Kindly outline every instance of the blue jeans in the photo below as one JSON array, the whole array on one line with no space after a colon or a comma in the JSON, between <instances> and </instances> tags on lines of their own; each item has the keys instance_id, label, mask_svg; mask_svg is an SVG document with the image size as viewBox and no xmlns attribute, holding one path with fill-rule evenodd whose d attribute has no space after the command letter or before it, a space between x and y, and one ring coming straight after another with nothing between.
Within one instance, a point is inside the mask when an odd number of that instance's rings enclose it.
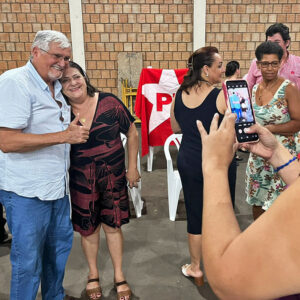
<instances>
[{"instance_id":1,"label":"blue jeans","mask_svg":"<svg viewBox=\"0 0 300 300\"><path fill-rule=\"evenodd\" d=\"M62 286L64 275L65 266L72 246L73 232L70 217L69 197L67 196L57 200L51 201L42 201L37 198L28 198L19 196L12 192L0 190L0 201L4 205L6 212L7 223L13 237L12 241L10 258L12 266L12 274L10 292L10 300L35 300L40 282L41 286L43 300L62 300L64 297L64 290Z\"/></svg>"},{"instance_id":2,"label":"blue jeans","mask_svg":"<svg viewBox=\"0 0 300 300\"><path fill-rule=\"evenodd\" d=\"M242 110L237 108L233 108L232 111L234 113L237 115L237 121L240 121L240 119L242 116Z\"/></svg>"}]
</instances>

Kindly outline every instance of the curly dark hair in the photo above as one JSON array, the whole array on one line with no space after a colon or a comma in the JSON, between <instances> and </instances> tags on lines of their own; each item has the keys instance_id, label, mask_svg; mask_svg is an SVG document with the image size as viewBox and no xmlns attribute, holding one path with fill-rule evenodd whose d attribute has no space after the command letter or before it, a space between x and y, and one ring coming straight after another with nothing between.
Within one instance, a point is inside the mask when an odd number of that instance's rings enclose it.
<instances>
[{"instance_id":1,"label":"curly dark hair","mask_svg":"<svg viewBox=\"0 0 300 300\"><path fill-rule=\"evenodd\" d=\"M203 78L202 79L201 72L202 68L206 65L210 68L215 60L214 55L217 53L219 53L217 48L212 46L206 46L208 47L203 47L197 50L190 56L188 60L188 64L189 70L182 83L179 89L180 90L184 91L188 94L189 94L188 90L192 87L196 85L200 86L201 82L209 82Z\"/></svg>"},{"instance_id":2,"label":"curly dark hair","mask_svg":"<svg viewBox=\"0 0 300 300\"><path fill-rule=\"evenodd\" d=\"M291 40L289 33L289 28L285 25L282 23L276 23L272 25L266 30L266 40L270 37L277 33L279 33L284 41L287 42L285 41Z\"/></svg>"},{"instance_id":3,"label":"curly dark hair","mask_svg":"<svg viewBox=\"0 0 300 300\"><path fill-rule=\"evenodd\" d=\"M256 48L255 53L255 55L258 61L262 61L261 60L264 54L274 54L278 56L278 60L281 61L283 54L283 48L276 43L271 41L267 41L262 43Z\"/></svg>"},{"instance_id":4,"label":"curly dark hair","mask_svg":"<svg viewBox=\"0 0 300 300\"><path fill-rule=\"evenodd\" d=\"M235 72L239 69L240 69L240 65L238 61L233 60L233 61L228 62L226 66L225 75L226 77L230 77L230 76L234 75Z\"/></svg>"}]
</instances>

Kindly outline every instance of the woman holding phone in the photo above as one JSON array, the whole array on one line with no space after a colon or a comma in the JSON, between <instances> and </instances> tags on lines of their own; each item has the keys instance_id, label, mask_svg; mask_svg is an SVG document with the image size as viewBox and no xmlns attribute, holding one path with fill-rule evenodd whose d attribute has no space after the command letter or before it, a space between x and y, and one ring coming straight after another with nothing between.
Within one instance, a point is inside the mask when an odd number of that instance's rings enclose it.
<instances>
[{"instance_id":1,"label":"woman holding phone","mask_svg":"<svg viewBox=\"0 0 300 300\"><path fill-rule=\"evenodd\" d=\"M278 72L283 54L282 48L276 43L268 41L259 45L255 52L257 60L257 66L260 70L263 78L262 82L254 86L252 92L252 100L256 121L274 134L278 141L286 147L293 153L297 153L297 146L299 149L298 134L300 127L300 92L290 81L278 76ZM276 171L267 160L254 154L250 154L246 171L246 202L253 206L253 219L258 218L264 211L268 209L279 195L285 189L285 185Z\"/></svg>"},{"instance_id":2,"label":"woman holding phone","mask_svg":"<svg viewBox=\"0 0 300 300\"><path fill-rule=\"evenodd\" d=\"M222 59L216 47L203 47L194 52L188 60L188 64L189 70L177 92L171 108L171 125L174 132L182 132L183 136L177 159L177 164L182 183L187 216L187 222L188 240L190 256L190 263L183 265L182 270L183 275L194 278L195 284L199 286L203 284L203 273L200 268L201 249L202 217L203 200L202 195L203 188L202 163L201 153L202 149L202 144L196 124L196 120L201 120L207 130L215 113L219 113L221 120L227 108L223 91L213 86L220 83L225 70L223 64ZM236 163L233 158L229 171L230 188L233 204L234 202L236 174Z\"/></svg>"},{"instance_id":3,"label":"woman holding phone","mask_svg":"<svg viewBox=\"0 0 300 300\"><path fill-rule=\"evenodd\" d=\"M275 168L279 169L278 173L289 186L278 198L269 210L243 232L240 229L232 208L227 177L228 168L234 154L235 146L235 122L236 116L232 114L227 114L218 129L218 115L214 117L208 134L199 121L198 126L203 143L203 167L204 180L203 237L203 259L207 277L211 287L220 299L241 300L253 300L282 299L299 300L299 295L284 297L288 295L300 293L299 279L300 275L300 220L299 216L300 210L300 165L296 158L265 128L257 124L251 127L248 132L257 133L260 139L259 143L243 144L246 148L254 154L263 157Z\"/></svg>"}]
</instances>

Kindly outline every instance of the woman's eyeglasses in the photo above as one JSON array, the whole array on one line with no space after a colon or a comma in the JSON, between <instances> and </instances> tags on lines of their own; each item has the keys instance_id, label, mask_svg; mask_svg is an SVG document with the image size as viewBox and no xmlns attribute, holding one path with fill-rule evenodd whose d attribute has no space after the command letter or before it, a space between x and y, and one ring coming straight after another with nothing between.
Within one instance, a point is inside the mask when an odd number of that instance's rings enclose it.
<instances>
[{"instance_id":1,"label":"woman's eyeglasses","mask_svg":"<svg viewBox=\"0 0 300 300\"><path fill-rule=\"evenodd\" d=\"M261 66L261 67L265 69L269 67L270 65L273 68L278 68L280 66L280 62L278 61L266 62L268 61L260 61L258 62Z\"/></svg>"}]
</instances>

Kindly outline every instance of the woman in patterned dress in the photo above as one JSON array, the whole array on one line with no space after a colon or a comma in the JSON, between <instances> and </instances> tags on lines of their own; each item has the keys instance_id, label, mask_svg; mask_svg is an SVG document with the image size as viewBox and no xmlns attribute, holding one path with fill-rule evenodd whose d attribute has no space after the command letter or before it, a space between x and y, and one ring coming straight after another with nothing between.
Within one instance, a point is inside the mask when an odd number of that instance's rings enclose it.
<instances>
[{"instance_id":1,"label":"woman in patterned dress","mask_svg":"<svg viewBox=\"0 0 300 300\"><path fill-rule=\"evenodd\" d=\"M262 82L254 86L252 92L252 101L256 119L257 122L265 127L273 133L279 142L289 149L291 153L295 154L299 148L298 135L300 128L300 92L290 81L278 76L278 72L280 65L283 52L282 48L275 42L267 41L258 46L255 53L257 60L257 66L261 71L263 78ZM266 160L251 153L248 162L246 172L246 202L253 206L253 216L254 220L270 207L274 201L284 189L285 185L273 168Z\"/></svg>"},{"instance_id":2,"label":"woman in patterned dress","mask_svg":"<svg viewBox=\"0 0 300 300\"><path fill-rule=\"evenodd\" d=\"M72 206L72 219L74 230L80 232L83 251L88 261L89 269L88 282L86 288L87 299L100 299L102 293L99 281L99 274L97 264L97 259L99 247L99 236L100 226L104 230L114 269L114 280L118 295L118 299L127 300L131 298L131 291L125 279L122 269L123 236L121 226L129 222L129 205L127 187L127 181L130 188L137 186L140 176L137 169L138 135L133 118L127 109L117 97L109 93L100 92L90 84L88 77L78 64L71 62L65 71L61 80L64 94L71 105L73 118L77 117L79 123L90 128L90 134L87 142L71 148L70 187ZM128 171L125 167L125 154L121 139L120 133L126 134L128 141Z\"/></svg>"}]
</instances>

